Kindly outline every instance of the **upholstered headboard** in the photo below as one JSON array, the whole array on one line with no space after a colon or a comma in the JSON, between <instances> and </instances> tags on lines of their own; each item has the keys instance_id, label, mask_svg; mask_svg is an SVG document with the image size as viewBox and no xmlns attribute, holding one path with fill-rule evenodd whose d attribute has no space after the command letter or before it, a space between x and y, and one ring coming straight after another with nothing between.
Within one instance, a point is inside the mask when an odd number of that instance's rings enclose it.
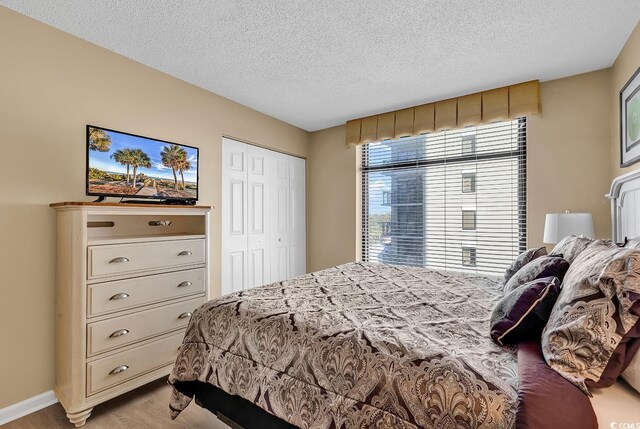
<instances>
[{"instance_id":1,"label":"upholstered headboard","mask_svg":"<svg viewBox=\"0 0 640 429\"><path fill-rule=\"evenodd\" d=\"M625 238L634 238L640 236L640 169L638 169L617 177L613 180L610 192L605 196L611 200L612 238L615 242L622 243Z\"/></svg>"}]
</instances>

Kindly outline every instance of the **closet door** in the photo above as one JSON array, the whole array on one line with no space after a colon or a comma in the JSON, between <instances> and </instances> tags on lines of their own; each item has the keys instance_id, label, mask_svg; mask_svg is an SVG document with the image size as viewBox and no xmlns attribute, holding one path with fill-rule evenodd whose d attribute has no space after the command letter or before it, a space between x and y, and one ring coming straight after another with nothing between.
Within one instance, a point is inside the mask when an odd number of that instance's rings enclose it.
<instances>
[{"instance_id":1,"label":"closet door","mask_svg":"<svg viewBox=\"0 0 640 429\"><path fill-rule=\"evenodd\" d=\"M272 165L269 161L271 151L248 144L248 247L247 251L248 263L248 287L250 288L269 283L271 278L271 242L270 229L271 217L269 192L272 172Z\"/></svg>"},{"instance_id":2,"label":"closet door","mask_svg":"<svg viewBox=\"0 0 640 429\"><path fill-rule=\"evenodd\" d=\"M289 260L290 267L289 269L290 273L289 277L294 277L302 275L306 273L306 202L305 198L306 168L306 163L304 159L295 157L289 157L290 187L289 240L290 244L289 249L290 253Z\"/></svg>"},{"instance_id":3,"label":"closet door","mask_svg":"<svg viewBox=\"0 0 640 429\"><path fill-rule=\"evenodd\" d=\"M271 282L276 282L290 278L290 267L289 257L290 253L289 244L289 217L290 213L289 202L290 177L289 164L290 156L275 152L271 152L270 163L273 168L271 184L271 211L272 217L270 225L271 231Z\"/></svg>"},{"instance_id":4,"label":"closet door","mask_svg":"<svg viewBox=\"0 0 640 429\"><path fill-rule=\"evenodd\" d=\"M247 145L233 140L223 138L222 153L223 168L222 173L222 199L223 203L222 214L222 278L221 293L225 294L243 290L248 286L247 247L247 164Z\"/></svg>"},{"instance_id":5,"label":"closet door","mask_svg":"<svg viewBox=\"0 0 640 429\"><path fill-rule=\"evenodd\" d=\"M302 275L306 272L305 183L305 160L229 139L224 137L222 151L223 166L222 171L222 295Z\"/></svg>"}]
</instances>

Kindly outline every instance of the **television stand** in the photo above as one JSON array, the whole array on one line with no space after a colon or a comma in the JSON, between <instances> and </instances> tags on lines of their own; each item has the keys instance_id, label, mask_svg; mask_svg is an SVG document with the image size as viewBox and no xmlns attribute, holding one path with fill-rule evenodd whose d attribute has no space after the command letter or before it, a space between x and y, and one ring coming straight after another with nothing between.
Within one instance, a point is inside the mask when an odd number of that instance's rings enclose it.
<instances>
[{"instance_id":1,"label":"television stand","mask_svg":"<svg viewBox=\"0 0 640 429\"><path fill-rule=\"evenodd\" d=\"M126 206L115 203L66 202L51 204L56 211L57 240L56 324L55 328L56 362L55 392L72 423L77 427L83 426L95 406L169 374L178 354L191 313L209 298L209 229L210 207L150 206ZM114 326L132 331L124 336L110 336ZM108 263L115 256L128 257L129 263ZM114 293L120 293L130 298L109 300ZM128 369L115 374L113 368L125 368L117 365L129 365Z\"/></svg>"},{"instance_id":2,"label":"television stand","mask_svg":"<svg viewBox=\"0 0 640 429\"><path fill-rule=\"evenodd\" d=\"M95 203L99 203L106 200L106 197L104 196L99 196L96 200L92 201Z\"/></svg>"},{"instance_id":3,"label":"television stand","mask_svg":"<svg viewBox=\"0 0 640 429\"><path fill-rule=\"evenodd\" d=\"M124 204L138 204L159 205L157 204L164 205L180 205L193 206L196 204L196 200L174 200L170 199L162 200L144 200L122 200L121 203Z\"/></svg>"}]
</instances>

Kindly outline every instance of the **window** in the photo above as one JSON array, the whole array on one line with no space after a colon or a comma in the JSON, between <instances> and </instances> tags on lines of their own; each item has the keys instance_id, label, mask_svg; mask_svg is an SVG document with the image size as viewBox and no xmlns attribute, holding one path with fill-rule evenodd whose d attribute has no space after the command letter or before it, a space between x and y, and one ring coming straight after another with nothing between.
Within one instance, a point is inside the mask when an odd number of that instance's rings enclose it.
<instances>
[{"instance_id":1,"label":"window","mask_svg":"<svg viewBox=\"0 0 640 429\"><path fill-rule=\"evenodd\" d=\"M383 192L383 205L389 205L390 203L390 196L389 192Z\"/></svg>"},{"instance_id":2,"label":"window","mask_svg":"<svg viewBox=\"0 0 640 429\"><path fill-rule=\"evenodd\" d=\"M476 192L476 174L474 173L462 173L462 193L472 193Z\"/></svg>"},{"instance_id":3,"label":"window","mask_svg":"<svg viewBox=\"0 0 640 429\"><path fill-rule=\"evenodd\" d=\"M467 155L474 154L476 151L476 136L474 135L463 135L462 137L461 135L462 151L462 155Z\"/></svg>"},{"instance_id":4,"label":"window","mask_svg":"<svg viewBox=\"0 0 640 429\"><path fill-rule=\"evenodd\" d=\"M440 269L472 271L484 274L502 274L506 268L526 246L526 119L511 120L387 141L370 143L362 145L362 260Z\"/></svg>"},{"instance_id":5,"label":"window","mask_svg":"<svg viewBox=\"0 0 640 429\"><path fill-rule=\"evenodd\" d=\"M476 230L476 211L474 210L462 210L462 229L465 230Z\"/></svg>"},{"instance_id":6,"label":"window","mask_svg":"<svg viewBox=\"0 0 640 429\"><path fill-rule=\"evenodd\" d=\"M475 267L476 265L476 248L470 247L462 247L462 266L465 267Z\"/></svg>"}]
</instances>

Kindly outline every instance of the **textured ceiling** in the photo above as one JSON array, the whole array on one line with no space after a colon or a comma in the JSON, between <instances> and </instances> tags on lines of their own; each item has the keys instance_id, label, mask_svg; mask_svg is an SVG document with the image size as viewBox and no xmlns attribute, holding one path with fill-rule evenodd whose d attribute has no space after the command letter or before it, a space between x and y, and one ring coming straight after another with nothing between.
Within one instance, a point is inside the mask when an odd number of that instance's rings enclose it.
<instances>
[{"instance_id":1,"label":"textured ceiling","mask_svg":"<svg viewBox=\"0 0 640 429\"><path fill-rule=\"evenodd\" d=\"M614 61L640 17L640 2L636 0L410 0L402 1L380 0L208 0L101 0L0 0L0 4L203 88L310 131L340 124L349 119L532 79L548 80L607 67Z\"/></svg>"}]
</instances>

